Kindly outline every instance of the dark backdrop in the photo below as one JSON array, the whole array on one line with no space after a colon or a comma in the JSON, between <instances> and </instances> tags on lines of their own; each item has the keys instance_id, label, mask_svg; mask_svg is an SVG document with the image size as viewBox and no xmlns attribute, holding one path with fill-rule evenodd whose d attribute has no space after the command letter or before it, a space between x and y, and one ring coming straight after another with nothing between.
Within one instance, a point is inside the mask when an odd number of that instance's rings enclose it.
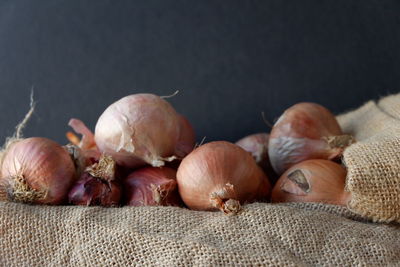
<instances>
[{"instance_id":1,"label":"dark backdrop","mask_svg":"<svg viewBox=\"0 0 400 267\"><path fill-rule=\"evenodd\" d=\"M199 139L206 135L208 141L222 139L233 141L246 134L268 130L260 115L262 110L271 122L287 107L299 101L316 101L339 113L356 107L368 100L399 91L400 39L399 2L378 0L350 1L290 1L274 0L252 1L248 0L204 1L193 0L99 1L16 0L18 1L0 1L0 140L13 133L15 126L28 110L30 89L34 87L37 109L25 132L25 136L45 136L64 143L68 119L72 117L82 118L93 129L98 117L108 105L125 95L142 92L169 95L179 88L180 94L170 100L178 111L186 115L194 125Z\"/></svg>"}]
</instances>

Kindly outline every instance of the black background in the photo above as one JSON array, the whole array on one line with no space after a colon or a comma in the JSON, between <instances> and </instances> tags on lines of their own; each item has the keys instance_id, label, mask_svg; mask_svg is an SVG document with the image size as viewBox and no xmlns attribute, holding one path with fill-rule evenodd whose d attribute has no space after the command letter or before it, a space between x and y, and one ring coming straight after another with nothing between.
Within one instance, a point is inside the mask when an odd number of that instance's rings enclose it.
<instances>
[{"instance_id":1,"label":"black background","mask_svg":"<svg viewBox=\"0 0 400 267\"><path fill-rule=\"evenodd\" d=\"M186 115L195 127L199 140L206 135L208 141L222 139L233 141L247 134L268 130L260 115L263 110L268 120L273 121L285 108L299 101L312 101L320 103L337 113L355 108L368 100L399 91L400 39L399 1L349 1L299 1L201 0L92 1L22 0L20 1L0 1L0 140L13 133L15 126L29 109L29 94L33 86L37 105L36 111L25 131L25 136L45 136L64 143L68 120L72 117L82 118L93 130L98 117L108 105L126 95L142 92L169 95L179 88L180 94L169 100L178 111Z\"/></svg>"}]
</instances>

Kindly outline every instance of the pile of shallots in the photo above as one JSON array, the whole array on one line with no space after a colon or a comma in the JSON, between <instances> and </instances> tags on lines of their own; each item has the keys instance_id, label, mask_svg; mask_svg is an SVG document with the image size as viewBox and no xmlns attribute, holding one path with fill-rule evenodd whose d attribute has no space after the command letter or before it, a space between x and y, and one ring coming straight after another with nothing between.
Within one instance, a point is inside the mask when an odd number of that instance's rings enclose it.
<instances>
[{"instance_id":1,"label":"pile of shallots","mask_svg":"<svg viewBox=\"0 0 400 267\"><path fill-rule=\"evenodd\" d=\"M269 202L321 202L345 206L351 197L345 190L346 169L340 164L340 158L345 148L354 141L351 136L343 134L333 114L320 105L311 103L299 103L287 109L274 125L270 133L253 134L240 140L235 144L224 141L215 141L200 145L195 145L195 133L189 121L175 110L164 98L151 94L135 94L123 98L109 106L98 119L94 133L79 119L71 119L69 124L76 133L67 132L69 144L64 147L49 139L36 137L24 139L18 138L8 140L0 155L0 191L8 200L25 203L55 205L67 204L89 206L155 206L164 205L186 207L195 210L220 210L227 214L237 214L241 209L243 204L258 201Z\"/></svg>"}]
</instances>

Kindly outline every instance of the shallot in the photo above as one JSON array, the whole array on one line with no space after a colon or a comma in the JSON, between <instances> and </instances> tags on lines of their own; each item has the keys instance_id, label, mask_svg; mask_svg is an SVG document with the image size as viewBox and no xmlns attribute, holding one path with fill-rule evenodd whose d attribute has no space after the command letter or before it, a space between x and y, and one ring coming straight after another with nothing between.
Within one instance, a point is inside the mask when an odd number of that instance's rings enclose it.
<instances>
[{"instance_id":1,"label":"shallot","mask_svg":"<svg viewBox=\"0 0 400 267\"><path fill-rule=\"evenodd\" d=\"M269 160L268 151L269 134L265 133L258 133L252 134L244 137L235 143L237 145L241 147L252 155L256 162L264 171L270 179L271 182L275 182L277 176L272 168Z\"/></svg>"},{"instance_id":2,"label":"shallot","mask_svg":"<svg viewBox=\"0 0 400 267\"><path fill-rule=\"evenodd\" d=\"M181 206L181 201L177 190L176 175L176 170L166 167L146 167L133 171L123 182L125 203L130 206L157 206L161 205L166 206Z\"/></svg>"},{"instance_id":3,"label":"shallot","mask_svg":"<svg viewBox=\"0 0 400 267\"><path fill-rule=\"evenodd\" d=\"M177 173L177 179L179 192L183 201L190 209L199 210L221 210L228 214L234 214L240 211L241 204L258 200L266 200L270 191L270 184L267 177L261 169L256 163L250 154L238 146L228 142L222 141L215 141L200 146L183 159Z\"/></svg>"},{"instance_id":4,"label":"shallot","mask_svg":"<svg viewBox=\"0 0 400 267\"><path fill-rule=\"evenodd\" d=\"M33 137L32 138L20 139L8 145L1 155L1 173L0 182L10 200L18 202L40 204L61 204L66 198L69 190L75 179L75 169L74 164L68 153L62 146L51 140L45 138Z\"/></svg>"},{"instance_id":5,"label":"shallot","mask_svg":"<svg viewBox=\"0 0 400 267\"><path fill-rule=\"evenodd\" d=\"M117 162L120 165L131 168L139 167L146 164L156 167L164 166L166 161L171 161L179 157L185 156L190 149L186 149L186 145L180 143L182 137L186 136L187 126L179 115L169 103L161 97L151 94L136 94L122 98L108 107L100 117L96 125L95 132L95 141L100 151L112 156Z\"/></svg>"},{"instance_id":6,"label":"shallot","mask_svg":"<svg viewBox=\"0 0 400 267\"><path fill-rule=\"evenodd\" d=\"M335 159L341 156L345 147L353 143L354 139L349 135L344 135L334 115L328 110L322 106L314 103L299 103L287 109L275 124L271 131L268 148L268 152L272 167L279 176L286 170L295 164L308 159Z\"/></svg>"},{"instance_id":7,"label":"shallot","mask_svg":"<svg viewBox=\"0 0 400 267\"><path fill-rule=\"evenodd\" d=\"M103 155L98 162L87 168L80 178L75 184L69 193L68 197L71 204L88 206L92 205L111 206L115 206L119 204L121 196L121 189L119 184L115 180L116 166L115 162L111 157Z\"/></svg>"},{"instance_id":8,"label":"shallot","mask_svg":"<svg viewBox=\"0 0 400 267\"><path fill-rule=\"evenodd\" d=\"M279 179L275 185L272 192L272 202L318 202L346 206L351 197L349 192L345 191L346 170L339 164L328 160L318 159L313 159L302 162L293 166L284 173Z\"/></svg>"}]
</instances>

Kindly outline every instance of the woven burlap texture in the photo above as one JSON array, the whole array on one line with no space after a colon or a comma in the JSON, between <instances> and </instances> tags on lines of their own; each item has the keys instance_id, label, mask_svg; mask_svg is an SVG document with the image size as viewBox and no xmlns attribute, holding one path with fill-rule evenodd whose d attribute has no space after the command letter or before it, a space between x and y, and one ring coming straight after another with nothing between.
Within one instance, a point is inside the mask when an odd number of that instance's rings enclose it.
<instances>
[{"instance_id":1,"label":"woven burlap texture","mask_svg":"<svg viewBox=\"0 0 400 267\"><path fill-rule=\"evenodd\" d=\"M344 161L348 168L347 188L353 193L353 200L350 204L351 211L344 207L309 203L279 204L257 203L244 206L244 211L236 216L227 216L220 212L202 212L173 207L134 207L112 208L64 206L59 207L39 206L0 202L0 266L7 266L400 266L400 225L395 223L388 224L374 223L367 218L383 221L399 220L399 157L398 122L400 96L392 96L377 102L368 102L359 109L340 116L339 121L346 132L353 133L359 142L349 147L344 156Z\"/></svg>"},{"instance_id":2,"label":"woven burlap texture","mask_svg":"<svg viewBox=\"0 0 400 267\"><path fill-rule=\"evenodd\" d=\"M12 203L0 203L0 260L1 266L258 266L383 266L400 264L400 230L398 226L365 222L345 208L334 206L315 204L279 204L274 205L257 203L245 206L244 212L237 216L227 216L218 212L200 212L170 207L117 208L53 207L30 206Z\"/></svg>"}]
</instances>

